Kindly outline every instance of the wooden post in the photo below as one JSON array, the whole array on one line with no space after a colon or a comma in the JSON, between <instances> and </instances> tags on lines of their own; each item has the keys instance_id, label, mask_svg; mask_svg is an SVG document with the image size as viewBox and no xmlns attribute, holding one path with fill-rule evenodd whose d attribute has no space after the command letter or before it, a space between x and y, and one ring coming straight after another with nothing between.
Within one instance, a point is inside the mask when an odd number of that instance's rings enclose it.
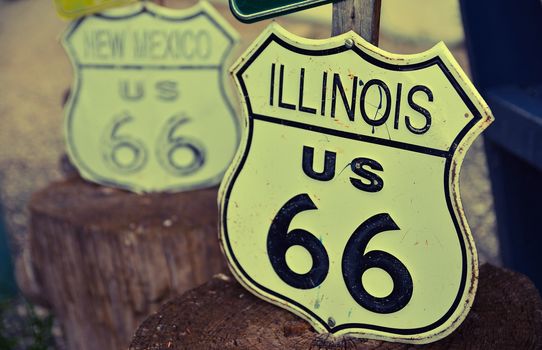
<instances>
[{"instance_id":1,"label":"wooden post","mask_svg":"<svg viewBox=\"0 0 542 350\"><path fill-rule=\"evenodd\" d=\"M88 350L107 350L126 349L136 327L149 314L155 311L163 301L207 281L215 274L226 269L225 262L219 248L216 229L218 225L217 187L179 193L137 194L89 183L81 179L67 157L62 157L61 168L66 179L52 184L34 194L29 204L31 227L27 244L17 263L18 283L25 296L34 302L51 308L62 326L69 349ZM63 94L63 104L70 94L69 90Z\"/></svg>"},{"instance_id":2,"label":"wooden post","mask_svg":"<svg viewBox=\"0 0 542 350\"><path fill-rule=\"evenodd\" d=\"M333 4L332 35L335 36L347 32L351 30L361 35L364 39L377 46L379 37L381 0L343 0Z\"/></svg>"},{"instance_id":3,"label":"wooden post","mask_svg":"<svg viewBox=\"0 0 542 350\"><path fill-rule=\"evenodd\" d=\"M73 175L68 179L52 184L34 194L29 206L31 225L26 269L35 280L36 289L27 294L36 294L50 306L63 328L69 349L88 350L107 350L126 349L136 327L149 314L155 311L165 300L205 282L215 274L226 269L217 238L217 187L181 193L158 193L141 195L91 184Z\"/></svg>"}]
</instances>

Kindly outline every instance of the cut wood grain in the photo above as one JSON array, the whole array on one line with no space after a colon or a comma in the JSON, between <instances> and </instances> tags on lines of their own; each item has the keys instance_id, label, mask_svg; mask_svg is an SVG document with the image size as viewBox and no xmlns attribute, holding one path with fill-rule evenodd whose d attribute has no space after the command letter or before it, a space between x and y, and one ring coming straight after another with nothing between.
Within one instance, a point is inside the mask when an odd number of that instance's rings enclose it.
<instances>
[{"instance_id":1,"label":"cut wood grain","mask_svg":"<svg viewBox=\"0 0 542 350\"><path fill-rule=\"evenodd\" d=\"M149 194L141 195L90 184L73 175L66 180L52 184L34 195L30 203L31 227L27 264L31 267L36 289L50 307L63 326L69 349L86 350L111 350L126 349L137 326L145 316L154 311L167 299L205 282L215 274L225 269L224 260L219 248L217 234L217 188L174 194Z\"/></svg>"},{"instance_id":2,"label":"cut wood grain","mask_svg":"<svg viewBox=\"0 0 542 350\"><path fill-rule=\"evenodd\" d=\"M164 304L159 311L145 320L137 331L129 350L189 349L194 350L266 350L277 349L300 350L319 350L414 349L510 349L542 349L542 301L538 292L530 280L523 275L489 265L483 265L480 271L479 289L472 309L464 323L453 333L446 338L431 344L416 346L405 344L342 337L338 338L315 333L307 322L291 313L257 298L246 291L230 276L220 275L204 285L188 292Z\"/></svg>"}]
</instances>

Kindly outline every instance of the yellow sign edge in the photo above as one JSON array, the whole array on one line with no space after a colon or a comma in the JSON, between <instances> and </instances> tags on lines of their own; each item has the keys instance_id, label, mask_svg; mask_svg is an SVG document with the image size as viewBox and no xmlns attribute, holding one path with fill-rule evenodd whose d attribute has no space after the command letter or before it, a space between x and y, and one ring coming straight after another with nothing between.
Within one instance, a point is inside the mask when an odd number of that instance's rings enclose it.
<instances>
[{"instance_id":1,"label":"yellow sign edge","mask_svg":"<svg viewBox=\"0 0 542 350\"><path fill-rule=\"evenodd\" d=\"M352 39L354 44L363 48L366 53L381 61L401 65L410 65L417 62L425 61L431 58L439 57L481 115L480 119L469 129L455 149L451 161L449 179L448 183L453 210L467 249L471 253L472 259L467 269L467 275L471 275L472 286L465 289L461 298L464 303L460 313L456 315L457 309L452 313L450 325L436 333L426 335L422 333L415 336L396 336L392 339L383 332L375 334L344 332L340 331L331 335L339 339L343 336L348 336L415 344L424 344L434 342L444 338L454 331L465 319L473 304L477 287L479 271L478 266L478 258L473 237L465 216L459 193L459 172L467 150L481 133L494 119L488 106L446 46L442 41L426 51L414 54L396 54L388 52L369 43L356 33L352 31L327 39L308 39L291 33L273 21L244 52L231 68L230 72L234 78L243 108L244 127L248 130L249 118L247 105L239 80L234 77L243 67L245 62L257 53L258 49L270 36L274 35L294 46L302 48L325 50L345 44L346 39ZM308 322L320 333L328 333L324 327L296 306L275 298L245 280L235 264L231 264L232 258L226 246L224 223L223 216L227 191L249 145L248 133L244 133L238 150L219 188L218 202L220 215L219 222L219 233L220 247L227 259L229 268L238 281L250 292L261 299L291 311Z\"/></svg>"},{"instance_id":2,"label":"yellow sign edge","mask_svg":"<svg viewBox=\"0 0 542 350\"><path fill-rule=\"evenodd\" d=\"M161 6L152 2L139 2L123 7L109 9L101 13L83 17L71 22L60 36L60 43L64 49L70 61L74 77L69 96L64 107L64 113L63 132L65 145L69 145L68 132L70 116L74 103L74 98L77 94L80 88L80 73L78 67L77 55L73 51L68 42L68 38L72 33L82 22L88 18L100 15L104 15L108 17L122 17L139 14L145 7L154 13L158 12L171 18L182 19L188 18L200 13L205 13L223 29L232 39L232 45L229 51L226 51L223 65L226 66L232 61L232 52L240 40L240 35L228 21L208 2L203 0L190 7L181 9L169 8ZM135 184L130 184L124 185L101 180L96 180L92 175L73 153L71 147L66 147L68 156L70 160L76 167L81 177L88 181L106 186L114 187L130 191L138 194L155 192L158 190L152 189L143 189ZM173 193L185 191L194 190L216 186L227 170L227 166L223 173L211 184L204 183L199 186L193 186L189 188L178 188L159 191L165 193ZM224 89L230 104L234 99L230 89L226 88ZM223 78L228 76L226 68L224 69ZM226 87L227 84L224 78L223 83ZM236 110L235 106L232 106L232 110ZM238 135L242 131L238 130Z\"/></svg>"},{"instance_id":3,"label":"yellow sign edge","mask_svg":"<svg viewBox=\"0 0 542 350\"><path fill-rule=\"evenodd\" d=\"M115 0L109 3L103 3L92 7L79 10L71 11L65 11L65 9L60 6L56 5L57 1L53 0L55 2L55 6L57 10L57 13L61 18L69 20L77 19L77 18L88 15L108 9L129 5L135 3L140 0Z\"/></svg>"}]
</instances>

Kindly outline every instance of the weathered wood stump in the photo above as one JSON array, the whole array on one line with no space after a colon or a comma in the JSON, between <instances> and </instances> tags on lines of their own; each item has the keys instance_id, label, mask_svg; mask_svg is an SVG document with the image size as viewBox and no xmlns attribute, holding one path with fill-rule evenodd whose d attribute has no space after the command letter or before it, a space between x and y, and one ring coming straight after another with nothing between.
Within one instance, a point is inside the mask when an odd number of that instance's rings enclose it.
<instances>
[{"instance_id":1,"label":"weathered wood stump","mask_svg":"<svg viewBox=\"0 0 542 350\"><path fill-rule=\"evenodd\" d=\"M489 265L483 265L480 272L479 288L473 308L465 321L452 335L438 342L421 346L348 338L335 338L315 333L307 322L284 310L260 300L247 292L231 277L220 274L204 285L190 291L164 304L159 311L145 320L139 328L130 346L130 350L186 349L255 350L286 349L290 350L325 349L359 350L364 349L411 349L415 348L436 349L542 349L542 301L536 288L525 276Z\"/></svg>"},{"instance_id":2,"label":"weathered wood stump","mask_svg":"<svg viewBox=\"0 0 542 350\"><path fill-rule=\"evenodd\" d=\"M68 179L50 185L33 196L29 206L31 217L31 231L25 269L32 271L33 287L52 309L63 326L69 349L86 350L111 350L126 349L137 326L145 316L154 311L167 299L207 281L215 274L225 269L217 238L217 188L174 194L152 194L140 195L91 184L72 174Z\"/></svg>"}]
</instances>

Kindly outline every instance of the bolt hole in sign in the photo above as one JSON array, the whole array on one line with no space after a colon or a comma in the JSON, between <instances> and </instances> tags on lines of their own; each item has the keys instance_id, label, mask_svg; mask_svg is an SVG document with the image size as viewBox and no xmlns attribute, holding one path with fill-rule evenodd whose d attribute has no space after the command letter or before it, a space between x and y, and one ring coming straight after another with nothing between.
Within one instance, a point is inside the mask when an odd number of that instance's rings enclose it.
<instances>
[{"instance_id":1,"label":"bolt hole in sign","mask_svg":"<svg viewBox=\"0 0 542 350\"><path fill-rule=\"evenodd\" d=\"M247 127L241 147L221 186L221 242L231 269L239 281L255 295L297 314L311 323L318 332L410 343L429 343L445 337L460 325L472 305L477 284L478 266L476 250L459 198L459 170L467 149L493 118L488 108L443 43L426 52L414 55L394 55L373 46L353 32L323 40L312 40L295 36L276 24L271 24L233 67L233 74L244 102Z\"/></svg>"},{"instance_id":2,"label":"bolt hole in sign","mask_svg":"<svg viewBox=\"0 0 542 350\"><path fill-rule=\"evenodd\" d=\"M90 181L138 192L191 190L218 184L236 151L240 135L240 127L225 84L225 63L238 38L237 34L212 6L204 2L186 10L169 9L149 2L143 2L84 17L72 23L63 37L63 44L74 67L75 81L66 111L65 128L69 156L83 177Z\"/></svg>"}]
</instances>

